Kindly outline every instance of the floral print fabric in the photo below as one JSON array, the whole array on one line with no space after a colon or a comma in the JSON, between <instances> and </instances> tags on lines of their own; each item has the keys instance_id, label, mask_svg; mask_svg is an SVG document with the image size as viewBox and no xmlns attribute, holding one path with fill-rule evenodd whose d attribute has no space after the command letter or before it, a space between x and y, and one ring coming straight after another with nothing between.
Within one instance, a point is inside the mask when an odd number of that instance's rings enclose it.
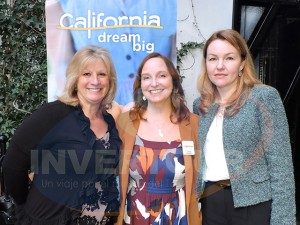
<instances>
[{"instance_id":1,"label":"floral print fabric","mask_svg":"<svg viewBox=\"0 0 300 225\"><path fill-rule=\"evenodd\" d=\"M151 225L187 225L186 207L185 200L185 169L182 151L181 141L163 142L148 141L136 136L136 139L130 163L130 171L129 182L126 201L124 220L125 224Z\"/></svg>"}]
</instances>

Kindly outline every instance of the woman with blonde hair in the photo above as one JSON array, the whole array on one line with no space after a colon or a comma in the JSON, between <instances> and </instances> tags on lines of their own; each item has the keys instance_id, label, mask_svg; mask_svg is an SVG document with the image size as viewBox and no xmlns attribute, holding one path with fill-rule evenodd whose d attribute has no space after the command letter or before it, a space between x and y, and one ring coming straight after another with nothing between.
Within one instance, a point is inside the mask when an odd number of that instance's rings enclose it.
<instances>
[{"instance_id":1,"label":"woman with blonde hair","mask_svg":"<svg viewBox=\"0 0 300 225\"><path fill-rule=\"evenodd\" d=\"M194 102L194 112L200 116L199 135L201 167L198 172L198 191L201 196L201 203L204 225L271 225L295 224L295 188L291 150L288 125L284 108L279 94L275 88L263 84L257 79L251 55L246 43L242 36L236 31L230 29L215 32L207 41L203 50L202 70L198 83L200 95Z\"/></svg>"},{"instance_id":2,"label":"woman with blonde hair","mask_svg":"<svg viewBox=\"0 0 300 225\"><path fill-rule=\"evenodd\" d=\"M116 128L114 118L106 111L110 108L116 92L116 76L113 63L108 51L98 46L85 46L75 54L67 69L66 84L63 94L57 101L46 103L30 115L17 130L11 141L3 163L3 170L7 193L12 196L16 204L16 225L60 225L113 224L116 220L119 207L119 195L116 178L116 169L118 162L121 142ZM30 169L34 174L29 189L28 174Z\"/></svg>"}]
</instances>

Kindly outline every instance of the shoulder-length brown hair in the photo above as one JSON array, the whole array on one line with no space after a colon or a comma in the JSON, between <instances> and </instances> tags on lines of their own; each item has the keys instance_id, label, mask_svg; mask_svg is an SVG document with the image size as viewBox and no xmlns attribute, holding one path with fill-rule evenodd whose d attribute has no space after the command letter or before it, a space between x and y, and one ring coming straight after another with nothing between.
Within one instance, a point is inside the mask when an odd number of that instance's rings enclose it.
<instances>
[{"instance_id":1,"label":"shoulder-length brown hair","mask_svg":"<svg viewBox=\"0 0 300 225\"><path fill-rule=\"evenodd\" d=\"M204 113L208 112L210 105L214 103L216 96L216 87L210 80L207 73L206 63L207 57L207 51L208 47L213 41L218 40L222 40L226 41L232 45L239 53L242 60L245 64L240 76L238 78L238 82L236 90L229 100L228 104L233 106L230 110L226 112L228 116L229 115L233 115L238 112L241 107L245 104L248 98L249 94L249 90L256 84L262 83L257 79L256 72L254 66L252 57L246 42L242 36L236 31L231 29L221 30L214 33L212 35L205 44L203 51L203 57L201 67L201 72L198 81L198 90L200 94L201 98L201 102L199 107L201 112Z\"/></svg>"},{"instance_id":2,"label":"shoulder-length brown hair","mask_svg":"<svg viewBox=\"0 0 300 225\"><path fill-rule=\"evenodd\" d=\"M160 53L154 52L146 56L141 63L138 69L136 78L135 79L133 89L133 94L135 105L130 111L130 115L132 119L146 119L142 117L146 110L149 102L142 99L143 95L141 88L141 74L144 66L146 62L150 59L154 58L158 58L162 59L165 63L168 70L172 78L173 84L173 89L171 95L171 99L172 115L170 115L170 120L174 123L179 123L185 119L189 120L189 110L185 103L185 98L183 89L181 84L180 77L173 63L166 57Z\"/></svg>"},{"instance_id":3,"label":"shoulder-length brown hair","mask_svg":"<svg viewBox=\"0 0 300 225\"><path fill-rule=\"evenodd\" d=\"M62 96L58 99L68 105L76 106L81 105L77 93L77 82L80 75L81 71L87 63L93 60L98 59L102 59L104 62L108 70L109 82L109 90L103 99L100 106L103 113L106 113L107 109L111 108L113 99L114 99L116 92L116 74L114 65L111 56L107 50L98 46L85 46L76 52L67 68L66 75L66 81L64 90Z\"/></svg>"}]
</instances>

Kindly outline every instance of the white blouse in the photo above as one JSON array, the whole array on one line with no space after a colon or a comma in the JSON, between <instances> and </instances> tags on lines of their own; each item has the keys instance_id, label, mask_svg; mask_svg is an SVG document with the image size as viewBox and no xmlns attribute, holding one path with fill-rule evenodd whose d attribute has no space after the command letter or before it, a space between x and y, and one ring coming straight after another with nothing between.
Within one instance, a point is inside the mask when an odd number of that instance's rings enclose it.
<instances>
[{"instance_id":1,"label":"white blouse","mask_svg":"<svg viewBox=\"0 0 300 225\"><path fill-rule=\"evenodd\" d=\"M204 181L216 181L230 179L229 174L226 162L223 144L223 133L222 135L223 127L223 122L224 114L217 114L214 119L211 125L207 135L206 140L204 147L204 151L206 163L206 172L204 175Z\"/></svg>"}]
</instances>

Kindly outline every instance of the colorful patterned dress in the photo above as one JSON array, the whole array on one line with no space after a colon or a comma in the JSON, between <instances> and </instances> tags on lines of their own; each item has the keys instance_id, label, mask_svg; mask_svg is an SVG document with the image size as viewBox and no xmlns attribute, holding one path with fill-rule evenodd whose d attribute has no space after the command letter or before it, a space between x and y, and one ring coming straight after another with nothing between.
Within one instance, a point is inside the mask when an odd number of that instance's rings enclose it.
<instances>
[{"instance_id":1,"label":"colorful patterned dress","mask_svg":"<svg viewBox=\"0 0 300 225\"><path fill-rule=\"evenodd\" d=\"M185 169L182 151L181 141L163 142L148 141L136 136L136 139L130 163L130 172L124 218L125 224L152 225L187 225L186 207L185 200Z\"/></svg>"}]
</instances>

